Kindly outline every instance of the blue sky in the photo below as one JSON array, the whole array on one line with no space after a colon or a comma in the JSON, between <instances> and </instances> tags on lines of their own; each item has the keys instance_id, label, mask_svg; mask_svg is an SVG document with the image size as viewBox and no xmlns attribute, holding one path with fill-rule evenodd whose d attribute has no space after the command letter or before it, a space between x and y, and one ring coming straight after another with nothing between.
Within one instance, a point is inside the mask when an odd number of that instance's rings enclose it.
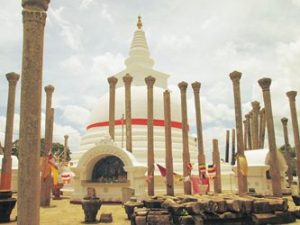
<instances>
[{"instance_id":1,"label":"blue sky","mask_svg":"<svg viewBox=\"0 0 300 225\"><path fill-rule=\"evenodd\" d=\"M89 113L101 95L107 92L108 88L106 77L122 70L136 26L137 16L141 14L151 55L155 62L154 68L172 75L169 81L170 87L176 93L178 83L183 80L190 83L196 80L202 82L201 97L205 143L209 152L212 138L219 138L223 147L225 138L225 130L234 127L232 87L228 74L234 70L242 71L243 75L241 82L243 113L250 110L250 102L254 100L262 102L261 91L256 81L263 76L273 78L271 89L278 147L283 143L280 118L284 116L290 118L287 98L285 92L291 90L300 91L300 0L289 0L217 1L193 0L189 1L173 0L135 1L75 0L51 0L48 15L45 34L44 78L43 86L50 84L55 86L53 102L55 109L55 120L54 139L62 142L64 134L70 134L70 143L72 150L78 150L80 137L84 132ZM21 69L22 39L22 24L20 1L6 1L0 9L0 27L2 31L0 37L0 137L3 143L7 94L7 82L4 74L13 71L20 73ZM19 85L16 102L15 138L18 138L20 86ZM192 126L194 122L192 92L190 88L188 95L191 106L189 120ZM290 142L293 142L291 128L290 130ZM45 104L43 96L43 112Z\"/></svg>"}]
</instances>

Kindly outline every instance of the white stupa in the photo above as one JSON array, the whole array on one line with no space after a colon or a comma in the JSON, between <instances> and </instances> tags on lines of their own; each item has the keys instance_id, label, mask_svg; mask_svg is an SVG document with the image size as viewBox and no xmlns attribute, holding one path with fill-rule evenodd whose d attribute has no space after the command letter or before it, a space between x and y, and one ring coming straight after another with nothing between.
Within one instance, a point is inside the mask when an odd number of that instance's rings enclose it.
<instances>
[{"instance_id":1,"label":"white stupa","mask_svg":"<svg viewBox=\"0 0 300 225\"><path fill-rule=\"evenodd\" d=\"M72 154L72 159L74 171L78 173L75 179L75 195L81 195L85 192L84 187L89 185L102 186L107 184L93 182L93 170L95 170L95 165L106 157L113 155L121 159L127 171L127 179L131 182L130 187L135 189L136 194L145 191L145 178L147 162L147 91L145 77L150 75L156 78L154 86L154 145L155 163L165 166L165 140L164 123L163 92L168 86L168 81L169 75L153 69L154 60L150 58L150 54L147 43L139 16L138 28L135 32L129 52L129 56L125 61L126 69L114 75L118 80L116 91L115 118L115 138L114 142L110 141L108 136L109 106L109 92L101 97L92 112L86 128L86 132L81 139L80 151ZM183 170L182 161L182 148L181 107L180 96L176 96L171 94L171 108L173 156L174 172L181 174ZM123 126L122 117L125 113L125 92L122 77L128 72L133 78L131 89L132 121L132 153L126 151L125 121ZM126 159L121 158L128 156L132 161L131 166L135 167L134 172L138 167L140 171L140 183L136 186L132 185L132 181L130 181L130 170L126 164ZM191 162L196 165L197 159L197 146L195 141L195 137L190 136L190 143L189 147ZM162 191L165 192L165 185L159 181L156 184L156 190L159 190L158 183L163 184ZM156 168L155 175L160 176L160 171ZM197 174L197 166L195 166L193 174ZM175 188L182 189L182 183ZM113 149L118 149L119 154L115 153ZM83 181L88 183L85 185L81 185ZM109 143L113 146L110 151ZM138 182L136 176L134 183ZM101 188L98 189L102 193ZM139 185L139 190L136 189Z\"/></svg>"}]
</instances>

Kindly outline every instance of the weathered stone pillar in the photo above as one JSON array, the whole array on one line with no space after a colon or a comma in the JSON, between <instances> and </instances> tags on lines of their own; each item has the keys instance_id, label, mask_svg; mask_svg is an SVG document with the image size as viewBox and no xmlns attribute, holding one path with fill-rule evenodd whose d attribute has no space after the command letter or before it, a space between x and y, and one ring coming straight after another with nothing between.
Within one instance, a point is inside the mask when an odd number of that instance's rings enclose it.
<instances>
[{"instance_id":1,"label":"weathered stone pillar","mask_svg":"<svg viewBox=\"0 0 300 225\"><path fill-rule=\"evenodd\" d=\"M288 149L290 146L289 142L288 133L287 125L288 119L284 117L281 120L283 126L284 140L285 143L284 152L285 150L284 154L286 162L288 166L287 174L289 187L291 186L293 178L291 160L290 154Z\"/></svg>"},{"instance_id":2,"label":"weathered stone pillar","mask_svg":"<svg viewBox=\"0 0 300 225\"><path fill-rule=\"evenodd\" d=\"M131 85L133 78L128 74L127 74L123 77L123 81L125 86L125 115L126 133L126 147L127 151L132 152L132 134L131 115Z\"/></svg>"},{"instance_id":3,"label":"weathered stone pillar","mask_svg":"<svg viewBox=\"0 0 300 225\"><path fill-rule=\"evenodd\" d=\"M300 148L299 131L298 122L296 104L296 98L297 92L295 91L290 91L286 93L289 99L289 100L291 115L292 124L294 137L295 149L297 161L296 162L297 167L298 183L298 188L300 193Z\"/></svg>"},{"instance_id":4,"label":"weathered stone pillar","mask_svg":"<svg viewBox=\"0 0 300 225\"><path fill-rule=\"evenodd\" d=\"M154 117L153 112L153 87L155 82L155 78L151 76L145 77L145 81L147 85L147 145L148 149L147 153L148 173L147 183L148 185L148 195L153 197L154 193L154 168L155 170L154 163L155 163L154 156L154 136L153 121Z\"/></svg>"},{"instance_id":5,"label":"weathered stone pillar","mask_svg":"<svg viewBox=\"0 0 300 225\"><path fill-rule=\"evenodd\" d=\"M182 155L183 163L183 176L186 177L191 175L191 170L189 169L190 159L189 149L188 126L187 109L186 92L188 84L183 81L178 84L181 94L181 106L182 126L182 135L183 151ZM191 183L191 181L184 182L184 193L187 194L191 194Z\"/></svg>"},{"instance_id":6,"label":"weathered stone pillar","mask_svg":"<svg viewBox=\"0 0 300 225\"><path fill-rule=\"evenodd\" d=\"M216 176L214 180L214 189L215 193L220 193L222 192L221 175L220 157L220 156L218 144L218 140L217 139L213 139L213 153L212 155L213 159L213 163L216 167Z\"/></svg>"},{"instance_id":7,"label":"weathered stone pillar","mask_svg":"<svg viewBox=\"0 0 300 225\"><path fill-rule=\"evenodd\" d=\"M51 198L48 185L51 184L51 178L52 180L51 174L49 169L46 169L49 167L48 162L48 156L52 149L52 142L51 138L52 134L51 125L51 118L52 96L54 91L54 87L51 85L47 85L44 89L46 93L46 100L45 131L45 144L43 157L42 162L42 170L41 183L40 202L40 206L50 206L50 200Z\"/></svg>"},{"instance_id":8,"label":"weathered stone pillar","mask_svg":"<svg viewBox=\"0 0 300 225\"><path fill-rule=\"evenodd\" d=\"M266 123L265 116L265 110L263 107L260 111L259 115L260 117L259 139L259 147L263 149L264 148L265 132Z\"/></svg>"},{"instance_id":9,"label":"weathered stone pillar","mask_svg":"<svg viewBox=\"0 0 300 225\"><path fill-rule=\"evenodd\" d=\"M248 125L246 120L243 120L244 130L244 150L247 150L247 146L248 136L248 131L247 133L248 129Z\"/></svg>"},{"instance_id":10,"label":"weathered stone pillar","mask_svg":"<svg viewBox=\"0 0 300 225\"><path fill-rule=\"evenodd\" d=\"M232 146L231 151L232 149L231 154L231 165L235 165L236 156L235 147L235 135L236 137L235 133L235 129L232 129Z\"/></svg>"},{"instance_id":11,"label":"weathered stone pillar","mask_svg":"<svg viewBox=\"0 0 300 225\"><path fill-rule=\"evenodd\" d=\"M118 79L113 76L107 79L109 84L109 133L112 139L114 140L115 138L115 88L118 81Z\"/></svg>"},{"instance_id":12,"label":"weathered stone pillar","mask_svg":"<svg viewBox=\"0 0 300 225\"><path fill-rule=\"evenodd\" d=\"M270 78L263 78L259 80L258 81L258 82L262 89L266 115L266 118L268 133L269 150L270 154L270 170L272 185L273 195L276 196L282 196L281 185L280 176L280 172L278 166L277 155L276 151L277 151L274 127L273 118L270 90L271 80Z\"/></svg>"},{"instance_id":13,"label":"weathered stone pillar","mask_svg":"<svg viewBox=\"0 0 300 225\"><path fill-rule=\"evenodd\" d=\"M165 140L165 148L166 150L165 155L166 175L166 189L167 195L169 195L173 196L174 195L174 191L173 170L173 165L172 146L172 142L171 121L171 108L170 97L170 93L167 89L163 94L164 98L164 112Z\"/></svg>"},{"instance_id":14,"label":"weathered stone pillar","mask_svg":"<svg viewBox=\"0 0 300 225\"><path fill-rule=\"evenodd\" d=\"M229 145L230 131L228 130L226 130L226 140L225 155L225 162L228 163L229 161Z\"/></svg>"},{"instance_id":15,"label":"weathered stone pillar","mask_svg":"<svg viewBox=\"0 0 300 225\"><path fill-rule=\"evenodd\" d=\"M50 0L22 0L23 12L23 52L22 65L21 88L20 130L19 141L19 157L18 180L18 219L17 223L20 225L30 224L31 225L39 225L40 184L40 148L41 104L42 80L43 55L44 29L47 15L46 12Z\"/></svg>"},{"instance_id":16,"label":"weathered stone pillar","mask_svg":"<svg viewBox=\"0 0 300 225\"><path fill-rule=\"evenodd\" d=\"M258 118L260 107L260 105L258 101L254 101L250 104L252 104L252 115L253 123L252 121L253 127L253 137L252 135L253 141L253 149L258 149L259 147L258 142L259 138L258 133Z\"/></svg>"},{"instance_id":17,"label":"weathered stone pillar","mask_svg":"<svg viewBox=\"0 0 300 225\"><path fill-rule=\"evenodd\" d=\"M4 144L4 155L2 160L1 179L1 189L4 190L9 190L11 189L12 167L12 160L11 156L13 136L14 117L15 105L15 101L16 85L19 79L19 74L13 73L7 73L6 77L9 83L8 96L7 106L6 121L5 139Z\"/></svg>"},{"instance_id":18,"label":"weathered stone pillar","mask_svg":"<svg viewBox=\"0 0 300 225\"><path fill-rule=\"evenodd\" d=\"M201 112L200 97L200 93L201 83L199 82L195 82L191 84L193 85L192 86L194 94L195 109L196 117L197 132L198 150L198 168L199 176L201 176L200 166L205 166L206 164L205 160L204 147L203 135L202 126Z\"/></svg>"},{"instance_id":19,"label":"weathered stone pillar","mask_svg":"<svg viewBox=\"0 0 300 225\"><path fill-rule=\"evenodd\" d=\"M69 136L68 135L64 135L64 150L63 161L65 164L68 160L67 158L68 146L68 140Z\"/></svg>"},{"instance_id":20,"label":"weathered stone pillar","mask_svg":"<svg viewBox=\"0 0 300 225\"><path fill-rule=\"evenodd\" d=\"M247 131L244 131L247 133L248 147L247 149L252 149L252 141L251 126L250 113L249 113L245 115L247 127Z\"/></svg>"},{"instance_id":21,"label":"weathered stone pillar","mask_svg":"<svg viewBox=\"0 0 300 225\"><path fill-rule=\"evenodd\" d=\"M235 71L231 73L230 72L230 77L233 83L234 100L235 106L235 119L236 123L237 143L237 168L238 186L238 190L239 194L241 194L246 193L248 189L247 184L247 175L242 173L241 168L242 170L241 166L245 166L240 164L240 159L243 158L246 160L244 154L243 134L242 113L241 104L240 83L240 79L242 74L239 72Z\"/></svg>"},{"instance_id":22,"label":"weathered stone pillar","mask_svg":"<svg viewBox=\"0 0 300 225\"><path fill-rule=\"evenodd\" d=\"M249 113L250 117L250 132L251 136L250 134L251 140L251 148L252 146L251 150L255 149L254 148L254 116L253 116L254 114L252 109Z\"/></svg>"}]
</instances>

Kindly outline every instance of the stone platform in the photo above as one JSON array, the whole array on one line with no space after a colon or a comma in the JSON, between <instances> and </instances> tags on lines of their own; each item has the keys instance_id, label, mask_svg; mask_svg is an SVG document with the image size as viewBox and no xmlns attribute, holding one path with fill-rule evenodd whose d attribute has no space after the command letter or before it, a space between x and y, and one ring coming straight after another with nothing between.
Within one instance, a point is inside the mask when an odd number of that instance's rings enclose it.
<instances>
[{"instance_id":1,"label":"stone platform","mask_svg":"<svg viewBox=\"0 0 300 225\"><path fill-rule=\"evenodd\" d=\"M248 195L240 196L229 194L221 194L217 195L185 195L173 197L174 196L156 196L142 201L144 204L144 208L136 208L131 218L131 225L169 225L194 225L211 224L242 225L271 224L285 224L295 222L296 218L299 218L299 210L289 208L288 199L286 198L266 197L256 197Z\"/></svg>"}]
</instances>

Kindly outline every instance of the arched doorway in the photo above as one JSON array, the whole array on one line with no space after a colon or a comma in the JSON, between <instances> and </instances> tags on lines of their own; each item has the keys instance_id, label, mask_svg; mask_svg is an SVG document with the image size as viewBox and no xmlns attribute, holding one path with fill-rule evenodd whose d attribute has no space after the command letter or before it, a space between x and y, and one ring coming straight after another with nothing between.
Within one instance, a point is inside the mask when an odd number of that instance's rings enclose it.
<instances>
[{"instance_id":1,"label":"arched doorway","mask_svg":"<svg viewBox=\"0 0 300 225\"><path fill-rule=\"evenodd\" d=\"M123 161L119 158L115 156L107 156L107 157L100 159L95 165L92 172L92 176L91 178L92 182L109 183L120 183L127 182L127 173L124 169L124 165Z\"/></svg>"}]
</instances>

